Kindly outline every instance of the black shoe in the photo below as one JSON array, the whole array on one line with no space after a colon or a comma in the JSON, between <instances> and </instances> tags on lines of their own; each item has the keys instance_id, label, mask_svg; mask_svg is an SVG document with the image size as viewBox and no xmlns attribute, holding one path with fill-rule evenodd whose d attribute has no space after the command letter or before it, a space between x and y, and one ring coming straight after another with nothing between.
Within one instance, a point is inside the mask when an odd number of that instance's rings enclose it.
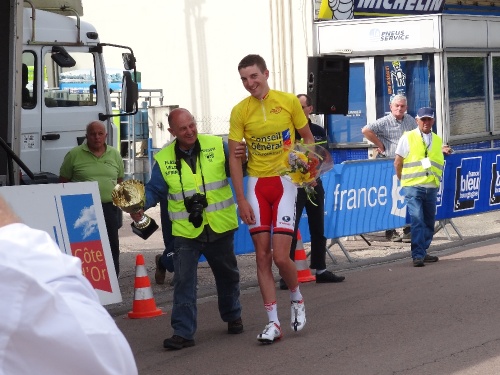
<instances>
[{"instance_id":1,"label":"black shoe","mask_svg":"<svg viewBox=\"0 0 500 375\"><path fill-rule=\"evenodd\" d=\"M422 258L417 258L413 260L413 266L416 267L421 267L425 266L424 261L424 259Z\"/></svg>"},{"instance_id":2,"label":"black shoe","mask_svg":"<svg viewBox=\"0 0 500 375\"><path fill-rule=\"evenodd\" d=\"M403 243L411 243L411 232L407 232L409 233L403 233L403 237L402 235L401 240Z\"/></svg>"},{"instance_id":3,"label":"black shoe","mask_svg":"<svg viewBox=\"0 0 500 375\"><path fill-rule=\"evenodd\" d=\"M331 272L327 270L320 274L316 274L316 283L336 283L344 281L345 277L343 276L338 276Z\"/></svg>"},{"instance_id":4,"label":"black shoe","mask_svg":"<svg viewBox=\"0 0 500 375\"><path fill-rule=\"evenodd\" d=\"M401 242L402 240L402 239L396 230L389 230L385 233L387 241L397 242Z\"/></svg>"},{"instance_id":5,"label":"black shoe","mask_svg":"<svg viewBox=\"0 0 500 375\"><path fill-rule=\"evenodd\" d=\"M164 340L163 344L164 348L175 350L179 350L186 347L191 347L195 345L195 341L186 339L177 335L173 335L172 337Z\"/></svg>"},{"instance_id":6,"label":"black shoe","mask_svg":"<svg viewBox=\"0 0 500 375\"><path fill-rule=\"evenodd\" d=\"M231 322L228 322L228 333L231 334L239 334L243 332L243 326L242 319L240 318L237 319Z\"/></svg>"},{"instance_id":7,"label":"black shoe","mask_svg":"<svg viewBox=\"0 0 500 375\"><path fill-rule=\"evenodd\" d=\"M155 282L160 285L164 284L166 275L166 270L161 264L160 259L162 255L158 253L155 257L156 268L154 278L155 276Z\"/></svg>"},{"instance_id":8,"label":"black shoe","mask_svg":"<svg viewBox=\"0 0 500 375\"><path fill-rule=\"evenodd\" d=\"M429 263L436 262L440 259L436 256L428 255L426 255L423 260L424 262Z\"/></svg>"},{"instance_id":9,"label":"black shoe","mask_svg":"<svg viewBox=\"0 0 500 375\"><path fill-rule=\"evenodd\" d=\"M279 281L279 286L280 290L288 290L288 287L285 282L281 277Z\"/></svg>"}]
</instances>

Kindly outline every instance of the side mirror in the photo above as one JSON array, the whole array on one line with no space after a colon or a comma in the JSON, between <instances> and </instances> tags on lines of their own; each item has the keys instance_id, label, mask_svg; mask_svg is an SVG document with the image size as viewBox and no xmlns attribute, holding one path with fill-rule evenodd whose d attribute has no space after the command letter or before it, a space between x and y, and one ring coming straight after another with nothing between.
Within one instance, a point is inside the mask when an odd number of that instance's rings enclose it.
<instances>
[{"instance_id":1,"label":"side mirror","mask_svg":"<svg viewBox=\"0 0 500 375\"><path fill-rule=\"evenodd\" d=\"M51 57L54 62L59 66L63 68L70 68L75 66L76 62L68 53L62 46L53 46L52 49L52 53Z\"/></svg>"},{"instance_id":2,"label":"side mirror","mask_svg":"<svg viewBox=\"0 0 500 375\"><path fill-rule=\"evenodd\" d=\"M125 70L134 70L136 67L136 60L134 55L132 54L134 53L122 53L122 58Z\"/></svg>"},{"instance_id":3,"label":"side mirror","mask_svg":"<svg viewBox=\"0 0 500 375\"><path fill-rule=\"evenodd\" d=\"M133 80L130 72L124 70L123 74L122 87L121 108L122 112L129 113L129 114L137 112L138 106L138 87L137 83Z\"/></svg>"}]
</instances>

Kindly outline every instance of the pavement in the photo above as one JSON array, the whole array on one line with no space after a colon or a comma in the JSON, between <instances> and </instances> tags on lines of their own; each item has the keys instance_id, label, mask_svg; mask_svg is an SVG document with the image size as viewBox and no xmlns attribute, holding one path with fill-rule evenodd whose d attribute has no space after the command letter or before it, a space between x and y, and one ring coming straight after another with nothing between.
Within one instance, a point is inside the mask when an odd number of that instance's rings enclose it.
<instances>
[{"instance_id":1,"label":"pavement","mask_svg":"<svg viewBox=\"0 0 500 375\"><path fill-rule=\"evenodd\" d=\"M206 263L199 263L198 328L195 347L169 352L162 347L163 340L171 336L170 317L173 287L169 285L169 273L165 285L154 284L154 256L163 250L160 230L145 242L130 232L130 219L126 217L120 234L122 251L119 283L124 302L106 307L128 339L135 355L140 374L162 374L166 372L178 374L271 374L312 372L322 374L497 374L500 363L500 300L498 290L500 259L498 252L500 240L500 210L443 222L444 228L437 232L429 252L440 257L440 261L421 268L411 267L409 244L386 241L383 231L340 239L340 243L330 243L327 269L347 277L344 282L335 284L302 283L300 287L306 301L307 323L303 331L296 333L289 328L289 292L277 290L279 313L285 337L273 345L265 346L256 342L256 335L261 332L267 320L257 283L254 254L238 255L241 279L244 331L241 335L227 335L227 327L218 316L213 277ZM144 255L155 301L165 314L159 317L144 319L129 319L126 314L132 308L135 272L135 256L140 253ZM159 221L159 212L152 208L148 214Z\"/></svg>"}]
</instances>

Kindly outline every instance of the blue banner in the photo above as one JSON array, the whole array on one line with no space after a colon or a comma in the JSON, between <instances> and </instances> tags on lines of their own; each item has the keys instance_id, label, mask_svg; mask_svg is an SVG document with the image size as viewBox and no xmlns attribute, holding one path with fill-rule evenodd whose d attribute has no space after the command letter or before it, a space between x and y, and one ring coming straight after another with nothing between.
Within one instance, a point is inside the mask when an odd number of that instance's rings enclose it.
<instances>
[{"instance_id":1,"label":"blue banner","mask_svg":"<svg viewBox=\"0 0 500 375\"><path fill-rule=\"evenodd\" d=\"M321 177L325 191L325 236L329 239L402 227L407 223L406 205L399 181L396 176L393 164L394 159L373 159L371 160L349 161L335 165L333 169ZM474 151L464 151L445 156L445 163L443 177L437 199L436 220L450 219L500 209L500 169L498 165L500 161L500 149ZM235 252L239 254L255 251L246 225L241 223L235 235ZM310 238L307 220L307 216L304 210L299 226L303 242L309 242Z\"/></svg>"}]
</instances>

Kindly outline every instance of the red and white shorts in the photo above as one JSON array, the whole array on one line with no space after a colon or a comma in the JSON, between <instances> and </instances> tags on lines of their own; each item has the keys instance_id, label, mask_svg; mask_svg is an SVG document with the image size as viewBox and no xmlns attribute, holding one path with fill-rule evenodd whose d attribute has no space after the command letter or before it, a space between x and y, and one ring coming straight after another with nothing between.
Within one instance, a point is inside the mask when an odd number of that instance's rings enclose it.
<instances>
[{"instance_id":1,"label":"red and white shorts","mask_svg":"<svg viewBox=\"0 0 500 375\"><path fill-rule=\"evenodd\" d=\"M272 177L248 177L247 188L247 200L254 211L256 222L254 225L249 225L250 234L254 234L262 232L269 232L293 235L295 222L295 211L297 191L297 187L290 181L280 176L274 176Z\"/></svg>"}]
</instances>

